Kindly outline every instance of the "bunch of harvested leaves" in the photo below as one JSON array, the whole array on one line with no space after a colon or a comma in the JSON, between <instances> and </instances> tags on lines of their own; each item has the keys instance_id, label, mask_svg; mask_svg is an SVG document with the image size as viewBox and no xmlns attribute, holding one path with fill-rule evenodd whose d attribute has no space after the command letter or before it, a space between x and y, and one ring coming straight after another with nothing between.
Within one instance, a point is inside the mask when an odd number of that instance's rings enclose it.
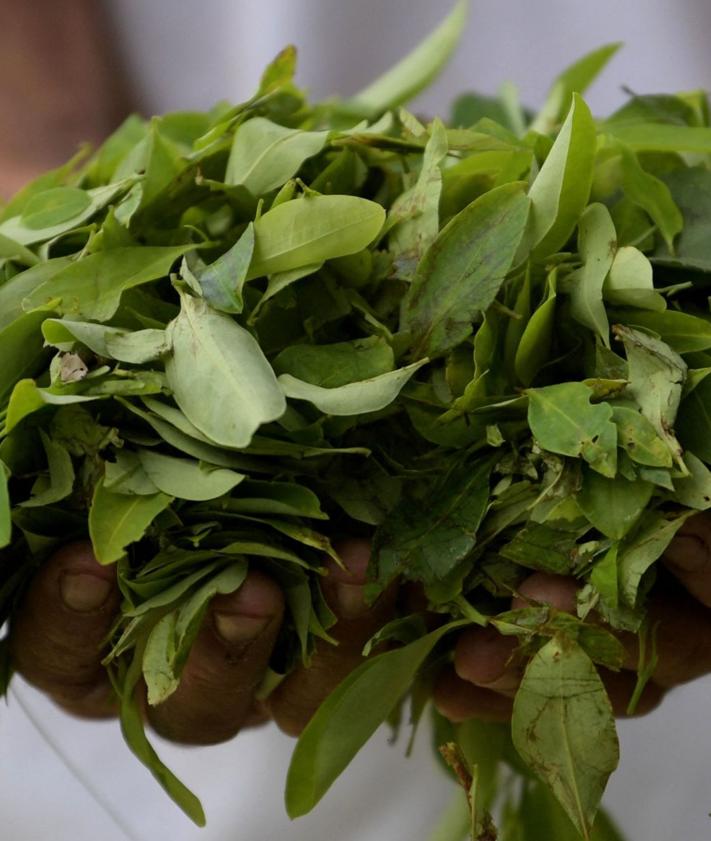
<instances>
[{"instance_id":1,"label":"bunch of harvested leaves","mask_svg":"<svg viewBox=\"0 0 711 841\"><path fill-rule=\"evenodd\" d=\"M63 541L90 535L99 561L116 566L124 601L105 662L121 700L123 730L129 745L194 821L204 821L199 802L160 762L145 737L133 689L143 674L152 705L173 693L210 597L238 589L250 565L264 570L285 588L289 613L262 692L266 693L298 662L308 662L316 638L329 640L330 613L318 586L332 535L373 534L372 596L395 579L418 582L442 624L429 633L422 615L399 616L375 637L393 644L353 673L322 706L297 745L286 788L291 816L310 811L373 731L409 698L415 725L426 708L433 667L447 658L456 628L487 623L519 639L528 661L509 727L437 723L439 740L470 791L472 837L493 838L490 811L496 809L504 838L616 838L604 816L593 822L606 781L619 758L612 710L595 665L619 669L623 653L613 631L637 631L654 651L644 609L658 558L688 516L711 505L711 372L711 130L706 99L701 93L634 97L607 120L595 122L580 95L617 49L605 46L560 75L541 113L531 119L508 87L500 100L463 96L449 128L438 119L426 125L399 106L434 76L456 42L466 10L461 2L436 32L408 58L354 99L309 105L293 82L294 53L287 49L267 68L256 96L237 106L125 122L94 155L39 177L6 205L0 218L0 593L1 620L10 617L36 567ZM570 575L580 582L577 616L536 605L510 611L510 596L532 569ZM638 696L655 658L642 656Z\"/></svg>"}]
</instances>

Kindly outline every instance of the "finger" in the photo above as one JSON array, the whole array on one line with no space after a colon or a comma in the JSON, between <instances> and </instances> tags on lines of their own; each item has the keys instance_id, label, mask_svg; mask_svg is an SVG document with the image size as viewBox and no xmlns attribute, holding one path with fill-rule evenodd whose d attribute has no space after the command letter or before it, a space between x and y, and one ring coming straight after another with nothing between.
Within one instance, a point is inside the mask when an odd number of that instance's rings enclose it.
<instances>
[{"instance_id":1,"label":"finger","mask_svg":"<svg viewBox=\"0 0 711 841\"><path fill-rule=\"evenodd\" d=\"M658 662L652 677L658 688L669 688L711 672L711 613L667 576L667 580L660 579L661 585L650 606L650 623L656 627L656 642ZM521 597L513 599L513 606L523 606L529 600L551 604L560 609L574 613L577 587L573 578L537 573L525 580L518 591ZM616 632L627 652L623 668L637 671L639 664L639 644L637 636L629 633ZM651 695L643 703L652 703ZM632 681L636 681L635 676L628 676ZM655 704L661 699L661 693Z\"/></svg>"},{"instance_id":2,"label":"finger","mask_svg":"<svg viewBox=\"0 0 711 841\"><path fill-rule=\"evenodd\" d=\"M576 603L577 585L574 578L570 577L541 572L536 572L523 581L512 601L512 609L528 607L532 603L549 605L559 610L575 613Z\"/></svg>"},{"instance_id":3,"label":"finger","mask_svg":"<svg viewBox=\"0 0 711 841\"><path fill-rule=\"evenodd\" d=\"M433 701L437 709L443 716L456 723L462 722L473 718L491 722L505 722L510 720L513 707L513 699L496 691L477 686L459 677L452 666L447 666L438 677L433 691Z\"/></svg>"},{"instance_id":4,"label":"finger","mask_svg":"<svg viewBox=\"0 0 711 841\"><path fill-rule=\"evenodd\" d=\"M275 582L259 571L251 571L242 585L234 594L215 596L185 665L178 689L161 704L147 708L147 716L153 728L167 739L186 744L213 744L232 738L243 726L258 722L262 717L253 708L254 693L262 679L278 635L284 613L284 599L281 589Z\"/></svg>"},{"instance_id":5,"label":"finger","mask_svg":"<svg viewBox=\"0 0 711 841\"><path fill-rule=\"evenodd\" d=\"M31 683L50 695L54 700L70 712L87 717L101 717L115 713L112 690L101 662L101 649L119 608L120 598L114 567L99 566L88 543L77 543L66 546L53 555L37 572L12 623L10 640L11 656L16 669Z\"/></svg>"},{"instance_id":6,"label":"finger","mask_svg":"<svg viewBox=\"0 0 711 841\"><path fill-rule=\"evenodd\" d=\"M370 543L362 538L343 542L338 548L345 570L331 563L322 584L323 594L329 606L337 616L337 623L327 632L339 642L337 646L321 640L317 641L315 652L309 667L300 667L285 679L270 696L268 703L272 715L280 728L289 735L299 735L321 703L340 682L363 661L362 649L371 636L391 618L395 599L395 588L391 587L370 607L365 600L364 589L370 556Z\"/></svg>"},{"instance_id":7,"label":"finger","mask_svg":"<svg viewBox=\"0 0 711 841\"><path fill-rule=\"evenodd\" d=\"M690 681L711 672L711 612L685 591L669 576L659 578L657 591L649 606L649 624L656 648L657 662L653 675L655 683L668 688ZM626 650L624 668L637 670L639 663L639 641L637 636L629 632L617 634ZM647 642L647 652L651 651L652 639Z\"/></svg>"},{"instance_id":8,"label":"finger","mask_svg":"<svg viewBox=\"0 0 711 841\"><path fill-rule=\"evenodd\" d=\"M513 711L513 696L475 685L466 680L462 680L452 667L447 667L439 677L435 685L433 700L439 712L454 723L458 723L471 719L495 722L505 722L511 719ZM614 715L618 717L627 717L627 707L635 689L636 677L628 672L614 672L600 668L600 675L609 696ZM663 688L650 682L643 691L633 714L634 716L645 715L659 705L665 693Z\"/></svg>"},{"instance_id":9,"label":"finger","mask_svg":"<svg viewBox=\"0 0 711 841\"><path fill-rule=\"evenodd\" d=\"M711 516L705 513L693 516L683 525L667 549L664 558L666 566L693 596L707 607L711 607Z\"/></svg>"},{"instance_id":10,"label":"finger","mask_svg":"<svg viewBox=\"0 0 711 841\"><path fill-rule=\"evenodd\" d=\"M503 636L492 626L484 628L473 627L466 630L459 637L455 648L454 665L457 675L462 679L482 688L512 696L520 683L523 671L523 663L514 656L519 642L515 637ZM559 609L572 611L575 607L576 586L573 579L539 572L532 575L522 583L512 602L512 608L526 607L532 603L549 604Z\"/></svg>"},{"instance_id":11,"label":"finger","mask_svg":"<svg viewBox=\"0 0 711 841\"><path fill-rule=\"evenodd\" d=\"M492 625L485 628L473 627L466 630L459 636L455 647L454 660L455 673L463 680L485 689L513 696L520 683L524 666L514 658L518 642L515 637L503 636Z\"/></svg>"}]
</instances>

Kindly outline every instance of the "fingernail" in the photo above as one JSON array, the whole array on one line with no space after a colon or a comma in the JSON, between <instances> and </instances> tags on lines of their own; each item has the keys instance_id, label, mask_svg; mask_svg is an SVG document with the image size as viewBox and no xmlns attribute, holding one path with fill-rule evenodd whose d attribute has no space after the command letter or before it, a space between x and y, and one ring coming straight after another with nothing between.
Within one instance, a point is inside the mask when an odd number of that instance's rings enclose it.
<instances>
[{"instance_id":1,"label":"fingernail","mask_svg":"<svg viewBox=\"0 0 711 841\"><path fill-rule=\"evenodd\" d=\"M245 643L256 639L269 624L271 617L254 617L228 613L217 612L213 613L215 629L222 640L228 644Z\"/></svg>"},{"instance_id":2,"label":"fingernail","mask_svg":"<svg viewBox=\"0 0 711 841\"><path fill-rule=\"evenodd\" d=\"M680 570L686 572L697 572L707 565L709 558L709 553L705 543L698 537L691 535L678 535L667 548L665 555L667 561Z\"/></svg>"},{"instance_id":3,"label":"fingernail","mask_svg":"<svg viewBox=\"0 0 711 841\"><path fill-rule=\"evenodd\" d=\"M104 578L86 573L63 573L60 582L60 590L62 599L66 607L78 612L90 612L99 608L106 602L112 590L112 582Z\"/></svg>"},{"instance_id":4,"label":"fingernail","mask_svg":"<svg viewBox=\"0 0 711 841\"><path fill-rule=\"evenodd\" d=\"M338 603L338 613L341 618L348 619L354 619L360 616L366 612L368 608L364 598L364 587L361 585L353 585L339 582L336 586L336 596Z\"/></svg>"}]
</instances>

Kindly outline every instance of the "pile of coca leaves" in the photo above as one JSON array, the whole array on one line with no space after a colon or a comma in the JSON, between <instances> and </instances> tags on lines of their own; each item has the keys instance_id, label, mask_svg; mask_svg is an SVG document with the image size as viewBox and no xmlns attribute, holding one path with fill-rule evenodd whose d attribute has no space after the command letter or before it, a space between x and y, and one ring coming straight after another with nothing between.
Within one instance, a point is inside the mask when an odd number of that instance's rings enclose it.
<instances>
[{"instance_id":1,"label":"pile of coca leaves","mask_svg":"<svg viewBox=\"0 0 711 841\"><path fill-rule=\"evenodd\" d=\"M448 121L422 121L401 106L434 76L456 43L466 11L462 3L416 51L355 98L310 104L293 82L295 52L287 48L265 71L258 92L245 104L126 121L100 148L36 179L3 207L0 224L0 603L2 620L10 618L36 568L64 541L90 536L99 562L115 565L124 601L104 659L119 697L125 740L196 823L205 821L199 802L161 763L146 738L134 689L143 677L151 705L173 693L211 596L238 589L250 567L265 571L285 588L287 616L261 692L265 697L296 664L308 663L316 639L328 641L333 617L319 589L333 537L362 534L373 538L369 591L372 599L395 579L421 585L429 614L399 615L370 644L388 642L326 700L297 743L287 785L287 810L294 817L310 810L382 721L396 722L404 705L415 726L428 705L433 666L448 661L458 629L477 622L516 637L527 664L509 726L437 722L437 734L469 788L469 830L474 838L494 838L493 811L503 838L619 838L604 814L593 824L606 781L619 759L612 709L596 667L620 669L624 652L614 632L633 631L644 641L634 704L654 666L653 636L645 613L657 561L686 518L711 506L711 130L705 94L635 96L608 119L595 121L581 94L617 49L612 44L584 57L558 77L540 114L529 114L508 85L497 100L466 94ZM575 615L537 604L511 611L511 596L534 569L574 577L579 588ZM12 670L4 642L3 689Z\"/></svg>"}]
</instances>

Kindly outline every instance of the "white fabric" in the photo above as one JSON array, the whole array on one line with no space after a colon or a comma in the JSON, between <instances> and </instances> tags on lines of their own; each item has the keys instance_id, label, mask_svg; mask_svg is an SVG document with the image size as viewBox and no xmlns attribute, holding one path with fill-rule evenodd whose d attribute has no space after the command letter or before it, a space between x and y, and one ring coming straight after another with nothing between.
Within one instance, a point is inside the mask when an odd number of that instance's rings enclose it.
<instances>
[{"instance_id":1,"label":"white fabric","mask_svg":"<svg viewBox=\"0 0 711 841\"><path fill-rule=\"evenodd\" d=\"M394 747L388 744L389 731L382 728L313 813L293 823L287 818L283 803L284 780L294 742L272 726L246 731L231 743L207 748L181 748L151 736L161 758L201 799L208 818L207 829L199 830L177 809L124 745L116 722L85 722L66 716L38 692L17 678L16 693L74 767L89 776L91 786L118 812L134 838L125 835L96 803L44 741L11 694L8 707L0 709L0 838L4 841L168 841L352 841L400 841L425 839L452 796L452 784L435 764L426 729L419 733L414 757L407 761L403 756L406 737Z\"/></svg>"},{"instance_id":2,"label":"white fabric","mask_svg":"<svg viewBox=\"0 0 711 841\"><path fill-rule=\"evenodd\" d=\"M0 839L8 841L265 841L424 841L451 797L451 784L434 763L426 731L420 732L414 757L405 760L402 745L388 746L386 730L378 732L312 814L291 824L285 815L282 796L285 774L293 742L271 727L245 732L230 743L210 748L186 749L155 740L160 756L201 797L209 822L201 831L181 814L127 749L115 723L90 723L71 719L18 679L17 686L24 702L58 742L62 753L87 774L103 799L109 801L132 831L127 837L96 804L39 735L13 698L0 711ZM711 772L707 715L711 676L673 691L660 709L643 718L619 721L622 761L610 782L605 802L626 833L628 841L701 841L711 836Z\"/></svg>"}]
</instances>

